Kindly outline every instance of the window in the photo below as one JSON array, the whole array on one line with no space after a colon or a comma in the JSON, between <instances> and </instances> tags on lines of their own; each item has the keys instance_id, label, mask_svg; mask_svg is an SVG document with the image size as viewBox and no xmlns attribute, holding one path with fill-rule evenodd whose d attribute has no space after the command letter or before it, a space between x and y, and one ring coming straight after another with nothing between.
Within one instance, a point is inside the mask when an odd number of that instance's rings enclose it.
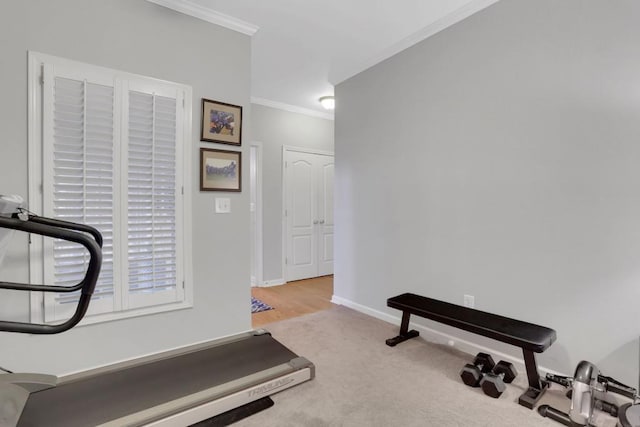
<instances>
[{"instance_id":1,"label":"window","mask_svg":"<svg viewBox=\"0 0 640 427\"><path fill-rule=\"evenodd\" d=\"M30 134L29 138L30 180L29 209L42 215L90 225L100 230L104 237L102 270L86 318L86 323L187 307L191 305L191 286L184 260L190 259L185 241L190 242L190 225L184 209L190 205L188 187L190 170L188 149L191 129L191 87L31 52L29 56L30 68ZM32 244L32 277L41 277L43 283L62 286L75 284L83 277L88 256L82 247L68 242L45 239ZM55 322L69 318L76 308L77 294L34 293L32 297L33 321Z\"/></svg>"}]
</instances>

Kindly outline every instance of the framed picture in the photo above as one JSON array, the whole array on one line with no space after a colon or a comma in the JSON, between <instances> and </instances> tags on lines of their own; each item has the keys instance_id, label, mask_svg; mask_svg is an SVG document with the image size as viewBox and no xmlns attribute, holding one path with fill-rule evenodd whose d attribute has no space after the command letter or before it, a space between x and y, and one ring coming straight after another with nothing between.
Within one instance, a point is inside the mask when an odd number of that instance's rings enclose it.
<instances>
[{"instance_id":1,"label":"framed picture","mask_svg":"<svg viewBox=\"0 0 640 427\"><path fill-rule=\"evenodd\" d=\"M200 191L222 191L241 192L241 152L214 149L200 148Z\"/></svg>"},{"instance_id":2,"label":"framed picture","mask_svg":"<svg viewBox=\"0 0 640 427\"><path fill-rule=\"evenodd\" d=\"M242 116L242 107L202 98L202 105L201 141L214 142L241 146Z\"/></svg>"}]
</instances>

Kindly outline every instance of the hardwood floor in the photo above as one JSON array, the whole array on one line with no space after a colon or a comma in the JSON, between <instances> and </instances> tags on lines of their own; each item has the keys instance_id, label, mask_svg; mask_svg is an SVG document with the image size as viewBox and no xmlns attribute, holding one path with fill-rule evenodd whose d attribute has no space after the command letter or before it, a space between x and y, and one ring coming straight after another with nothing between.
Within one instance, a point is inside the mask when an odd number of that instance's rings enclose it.
<instances>
[{"instance_id":1,"label":"hardwood floor","mask_svg":"<svg viewBox=\"0 0 640 427\"><path fill-rule=\"evenodd\" d=\"M268 287L252 287L252 296L273 307L272 310L252 314L252 326L256 328L277 321L300 316L311 313L328 309L335 305L330 302L333 292L333 275L297 281L278 286Z\"/></svg>"}]
</instances>

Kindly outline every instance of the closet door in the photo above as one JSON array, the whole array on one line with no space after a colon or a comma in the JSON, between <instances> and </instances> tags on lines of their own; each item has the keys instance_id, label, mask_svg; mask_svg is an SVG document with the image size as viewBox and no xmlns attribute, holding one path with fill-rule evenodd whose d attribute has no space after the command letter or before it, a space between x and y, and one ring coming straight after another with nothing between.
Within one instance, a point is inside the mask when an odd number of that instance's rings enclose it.
<instances>
[{"instance_id":1,"label":"closet door","mask_svg":"<svg viewBox=\"0 0 640 427\"><path fill-rule=\"evenodd\" d=\"M328 275L333 274L333 247L334 235L333 202L334 168L334 157L321 155L316 158L317 179L318 215L319 223L317 227L318 241L318 276Z\"/></svg>"},{"instance_id":2,"label":"closet door","mask_svg":"<svg viewBox=\"0 0 640 427\"><path fill-rule=\"evenodd\" d=\"M287 253L286 257L287 281L293 281L317 276L317 245L316 230L318 223L316 212L317 206L314 154L292 151L288 151L285 163L286 208L285 212L287 228Z\"/></svg>"},{"instance_id":3,"label":"closet door","mask_svg":"<svg viewBox=\"0 0 640 427\"><path fill-rule=\"evenodd\" d=\"M333 273L333 156L288 150L285 157L285 185L286 259L285 264L287 281L294 281Z\"/></svg>"}]
</instances>

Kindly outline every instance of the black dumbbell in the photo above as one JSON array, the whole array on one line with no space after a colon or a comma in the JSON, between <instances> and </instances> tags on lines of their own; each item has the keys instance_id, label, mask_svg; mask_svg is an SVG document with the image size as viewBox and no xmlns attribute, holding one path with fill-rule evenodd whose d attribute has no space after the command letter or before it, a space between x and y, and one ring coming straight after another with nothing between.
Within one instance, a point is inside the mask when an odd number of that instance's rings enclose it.
<instances>
[{"instance_id":1,"label":"black dumbbell","mask_svg":"<svg viewBox=\"0 0 640 427\"><path fill-rule=\"evenodd\" d=\"M499 398L506 388L505 383L510 383L517 377L517 372L513 364L504 361L500 361L495 366L491 372L486 373L480 381L480 386L485 394L494 398Z\"/></svg>"},{"instance_id":2,"label":"black dumbbell","mask_svg":"<svg viewBox=\"0 0 640 427\"><path fill-rule=\"evenodd\" d=\"M472 387L478 387L482 378L485 373L492 371L495 365L495 363L490 355L485 353L478 353L475 358L472 364L466 364L460 372L460 376L465 384Z\"/></svg>"}]
</instances>

